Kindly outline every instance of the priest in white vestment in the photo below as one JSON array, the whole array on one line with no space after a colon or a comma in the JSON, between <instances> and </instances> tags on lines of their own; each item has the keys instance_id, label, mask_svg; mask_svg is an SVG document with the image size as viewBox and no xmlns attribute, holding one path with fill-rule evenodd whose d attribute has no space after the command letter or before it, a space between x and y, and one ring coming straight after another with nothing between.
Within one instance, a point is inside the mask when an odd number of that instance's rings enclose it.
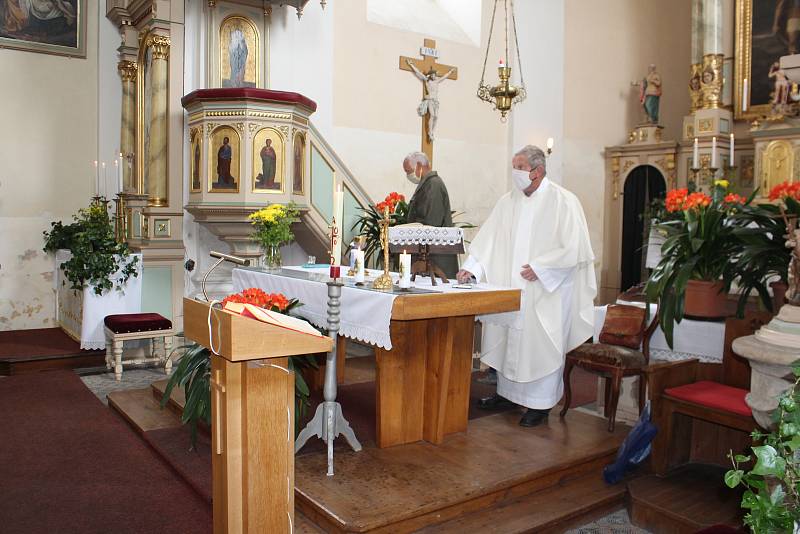
<instances>
[{"instance_id":1,"label":"priest in white vestment","mask_svg":"<svg viewBox=\"0 0 800 534\"><path fill-rule=\"evenodd\" d=\"M565 354L593 336L593 301L597 292L594 267L594 258L584 213L579 201L574 194L547 179L545 154L541 149L529 145L520 150L512 159L514 188L501 198L469 247L469 257L457 275L462 284L473 278L497 285L522 289L521 311L504 320L484 321L482 362L497 370L497 394L479 401L479 407L498 410L514 403L529 408L519 423L523 426L535 426L545 421L550 410L562 397Z\"/></svg>"}]
</instances>

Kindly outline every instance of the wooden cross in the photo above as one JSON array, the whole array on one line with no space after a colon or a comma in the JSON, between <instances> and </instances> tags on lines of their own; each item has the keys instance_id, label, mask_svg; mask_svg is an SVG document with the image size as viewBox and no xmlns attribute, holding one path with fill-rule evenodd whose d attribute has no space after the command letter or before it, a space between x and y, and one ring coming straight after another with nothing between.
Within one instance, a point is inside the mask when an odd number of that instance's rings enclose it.
<instances>
[{"instance_id":1,"label":"wooden cross","mask_svg":"<svg viewBox=\"0 0 800 534\"><path fill-rule=\"evenodd\" d=\"M423 47L420 48L420 55L424 57L422 59L400 56L399 61L399 68L405 71L414 72L408 63L412 63L418 70L424 74L435 72L438 77L443 77L449 73L447 79L457 80L458 73L456 67L436 63L438 53L435 40L429 39L424 39ZM427 155L432 165L433 157L433 143L430 139L428 128L429 128L429 113L422 117L422 136L421 151ZM423 94L423 100L427 96L425 83L422 84Z\"/></svg>"},{"instance_id":2,"label":"wooden cross","mask_svg":"<svg viewBox=\"0 0 800 534\"><path fill-rule=\"evenodd\" d=\"M215 369L213 372L213 378L210 382L213 396L215 420L214 423L216 426L216 454L222 454L222 434L223 430L221 413L222 409L221 396L226 392L225 387L220 378L221 373L219 369Z\"/></svg>"}]
</instances>

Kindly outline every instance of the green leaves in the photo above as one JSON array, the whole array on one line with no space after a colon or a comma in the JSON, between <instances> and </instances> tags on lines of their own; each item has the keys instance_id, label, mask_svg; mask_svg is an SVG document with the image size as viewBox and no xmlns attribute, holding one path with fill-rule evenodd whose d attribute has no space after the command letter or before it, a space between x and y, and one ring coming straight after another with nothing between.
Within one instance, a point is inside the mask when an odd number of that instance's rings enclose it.
<instances>
[{"instance_id":1,"label":"green leaves","mask_svg":"<svg viewBox=\"0 0 800 534\"><path fill-rule=\"evenodd\" d=\"M740 470L731 470L727 471L724 477L725 484L730 488L734 488L738 486L741 482L744 475L744 471L739 469Z\"/></svg>"},{"instance_id":2,"label":"green leaves","mask_svg":"<svg viewBox=\"0 0 800 534\"><path fill-rule=\"evenodd\" d=\"M775 448L769 445L764 445L751 448L756 458L756 464L751 471L752 474L765 476L766 475L772 475L778 477L782 477L786 469L786 460L778 454Z\"/></svg>"}]
</instances>

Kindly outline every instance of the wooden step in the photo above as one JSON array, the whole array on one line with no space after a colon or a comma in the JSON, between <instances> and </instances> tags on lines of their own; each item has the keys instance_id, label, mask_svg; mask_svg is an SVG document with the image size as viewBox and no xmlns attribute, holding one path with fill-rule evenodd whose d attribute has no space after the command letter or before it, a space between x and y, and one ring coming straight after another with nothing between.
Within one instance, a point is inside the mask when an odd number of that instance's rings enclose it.
<instances>
[{"instance_id":1,"label":"wooden step","mask_svg":"<svg viewBox=\"0 0 800 534\"><path fill-rule=\"evenodd\" d=\"M172 389L169 401L167 405L170 409L180 417L182 415L185 404L185 393L183 388L178 386ZM160 403L166 389L168 379L162 379L152 383L150 387L153 398Z\"/></svg>"},{"instance_id":2,"label":"wooden step","mask_svg":"<svg viewBox=\"0 0 800 534\"><path fill-rule=\"evenodd\" d=\"M440 524L416 531L421 534L462 534L474 532L501 532L505 534L540 533L560 533L571 527L581 525L603 516L621 507L625 498L626 490L624 483L612 486L606 485L598 473L592 473L522 497L499 502L494 505Z\"/></svg>"},{"instance_id":3,"label":"wooden step","mask_svg":"<svg viewBox=\"0 0 800 534\"><path fill-rule=\"evenodd\" d=\"M648 476L637 479L628 484L630 499L629 509L632 523L656 534L688 534L715 525L727 525L737 528L741 527L741 518L743 513L739 505L741 498L741 490L732 490L725 486L723 479L726 468L700 464L691 464L677 469L665 477Z\"/></svg>"},{"instance_id":4,"label":"wooden step","mask_svg":"<svg viewBox=\"0 0 800 534\"><path fill-rule=\"evenodd\" d=\"M109 406L116 411L136 430L141 433L157 429L181 427L180 417L170 410L162 409L153 396L151 388L122 390L109 393L107 397Z\"/></svg>"}]
</instances>

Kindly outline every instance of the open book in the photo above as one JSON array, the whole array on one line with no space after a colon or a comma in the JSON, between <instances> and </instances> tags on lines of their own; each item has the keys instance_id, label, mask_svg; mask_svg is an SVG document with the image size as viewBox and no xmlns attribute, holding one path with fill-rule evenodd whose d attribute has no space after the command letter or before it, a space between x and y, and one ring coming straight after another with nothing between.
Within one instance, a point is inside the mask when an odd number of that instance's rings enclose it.
<instances>
[{"instance_id":1,"label":"open book","mask_svg":"<svg viewBox=\"0 0 800 534\"><path fill-rule=\"evenodd\" d=\"M325 337L321 333L305 320L293 317L283 314L267 310L251 304L227 302L224 308L227 311L246 317L252 318L260 321L269 324L294 331L311 335L318 337Z\"/></svg>"}]
</instances>

